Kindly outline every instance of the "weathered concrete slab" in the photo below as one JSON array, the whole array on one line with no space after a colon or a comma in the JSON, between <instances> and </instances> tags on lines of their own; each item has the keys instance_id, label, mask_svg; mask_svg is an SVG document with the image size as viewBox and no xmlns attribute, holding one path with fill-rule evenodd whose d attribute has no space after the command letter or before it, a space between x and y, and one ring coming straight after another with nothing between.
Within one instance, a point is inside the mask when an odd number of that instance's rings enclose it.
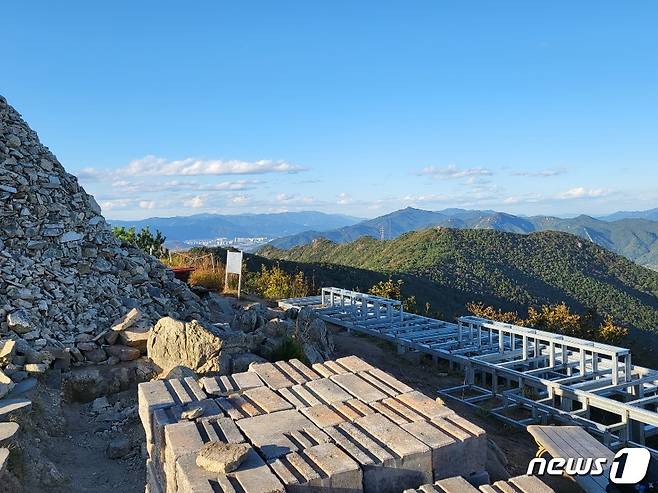
<instances>
[{"instance_id":1,"label":"weathered concrete slab","mask_svg":"<svg viewBox=\"0 0 658 493\"><path fill-rule=\"evenodd\" d=\"M480 492L485 493L555 493L553 489L535 476L522 475L505 481L498 481L491 485L483 485L479 487Z\"/></svg>"},{"instance_id":2,"label":"weathered concrete slab","mask_svg":"<svg viewBox=\"0 0 658 493\"><path fill-rule=\"evenodd\" d=\"M301 412L317 426L320 428L325 428L329 426L335 426L346 421L344 417L337 413L332 406L328 406L323 404L313 406L301 409Z\"/></svg>"},{"instance_id":3,"label":"weathered concrete slab","mask_svg":"<svg viewBox=\"0 0 658 493\"><path fill-rule=\"evenodd\" d=\"M407 393L401 394L394 398L408 408L423 416L426 419L438 418L454 414L454 412L444 405L416 390Z\"/></svg>"},{"instance_id":4,"label":"weathered concrete slab","mask_svg":"<svg viewBox=\"0 0 658 493\"><path fill-rule=\"evenodd\" d=\"M332 443L324 443L297 452L293 452L269 462L269 466L283 483L288 493L305 493L311 491L320 491L324 493L335 493L362 492L362 473L359 465L348 455Z\"/></svg>"},{"instance_id":5,"label":"weathered concrete slab","mask_svg":"<svg viewBox=\"0 0 658 493\"><path fill-rule=\"evenodd\" d=\"M400 401L394 398L388 398L383 400L383 401L371 403L371 407L376 411L390 419L394 422L399 425L417 421L424 421L426 418L410 407L404 404Z\"/></svg>"},{"instance_id":6,"label":"weathered concrete slab","mask_svg":"<svg viewBox=\"0 0 658 493\"><path fill-rule=\"evenodd\" d=\"M155 467L152 460L147 459L146 466L146 482L145 493L164 493L162 486L163 484L161 476L157 475Z\"/></svg>"},{"instance_id":7,"label":"weathered concrete slab","mask_svg":"<svg viewBox=\"0 0 658 493\"><path fill-rule=\"evenodd\" d=\"M457 415L453 415L434 419L429 422L416 422L401 426L433 449L433 464L435 479L440 479L458 475L466 477L480 473L485 470L487 451L487 442L484 430Z\"/></svg>"},{"instance_id":8,"label":"weathered concrete slab","mask_svg":"<svg viewBox=\"0 0 658 493\"><path fill-rule=\"evenodd\" d=\"M335 426L344 422L353 422L357 419L370 414L374 414L376 411L373 407L357 399L350 399L350 400L333 404L321 404L300 409L300 411L312 421L316 426L323 428L330 426Z\"/></svg>"},{"instance_id":9,"label":"weathered concrete slab","mask_svg":"<svg viewBox=\"0 0 658 493\"><path fill-rule=\"evenodd\" d=\"M342 357L335 360L336 363L349 372L356 373L360 372L374 369L374 367L360 358L351 354L350 356Z\"/></svg>"},{"instance_id":10,"label":"weathered concrete slab","mask_svg":"<svg viewBox=\"0 0 658 493\"><path fill-rule=\"evenodd\" d=\"M322 377L298 359L292 359L287 362L296 369L300 373L304 375L307 381L314 380L321 378Z\"/></svg>"},{"instance_id":11,"label":"weathered concrete slab","mask_svg":"<svg viewBox=\"0 0 658 493\"><path fill-rule=\"evenodd\" d=\"M205 399L200 401L192 402L182 405L178 404L168 407L154 410L152 416L152 438L148 447L150 459L153 461L156 471L160 471L164 460L165 440L165 430L166 426L181 422L181 416L183 412L198 408L201 409L201 416L209 417L212 416L222 416L222 411L212 399Z\"/></svg>"},{"instance_id":12,"label":"weathered concrete slab","mask_svg":"<svg viewBox=\"0 0 658 493\"><path fill-rule=\"evenodd\" d=\"M349 373L352 372L334 361L326 361L323 363L316 363L312 365L312 369L324 378L328 378L334 375Z\"/></svg>"},{"instance_id":13,"label":"weathered concrete slab","mask_svg":"<svg viewBox=\"0 0 658 493\"><path fill-rule=\"evenodd\" d=\"M288 409L292 409L292 405L268 387L263 386L245 390L242 394L234 394L216 399L217 403L227 415L236 420L284 410Z\"/></svg>"},{"instance_id":14,"label":"weathered concrete slab","mask_svg":"<svg viewBox=\"0 0 658 493\"><path fill-rule=\"evenodd\" d=\"M208 472L196 465L196 458L194 454L189 454L180 458L176 465L176 476L178 480L178 493L285 493L285 488L253 448L245 460L236 471L223 475L219 475Z\"/></svg>"},{"instance_id":15,"label":"weathered concrete slab","mask_svg":"<svg viewBox=\"0 0 658 493\"><path fill-rule=\"evenodd\" d=\"M370 435L359 428L352 423L344 422L335 427L328 427L324 429L328 436L362 466L364 473L364 490L369 491L376 491L378 475L373 473L369 466L395 468L395 456L381 444Z\"/></svg>"},{"instance_id":16,"label":"weathered concrete slab","mask_svg":"<svg viewBox=\"0 0 658 493\"><path fill-rule=\"evenodd\" d=\"M280 361L273 363L288 379L292 381L296 384L302 384L309 380L305 375L287 362L285 361Z\"/></svg>"},{"instance_id":17,"label":"weathered concrete slab","mask_svg":"<svg viewBox=\"0 0 658 493\"><path fill-rule=\"evenodd\" d=\"M189 454L196 454L204 444L213 441L220 441L226 443L241 443L245 441L243 436L232 419L225 417L200 418L195 422L182 422L166 426L164 430L164 463L157 475L162 479L168 493L177 491L176 466L178 459Z\"/></svg>"},{"instance_id":18,"label":"weathered concrete slab","mask_svg":"<svg viewBox=\"0 0 658 493\"><path fill-rule=\"evenodd\" d=\"M411 486L431 482L433 477L432 456L430 448L381 414L372 414L355 420L355 425L367 433L376 441L388 449L395 458L395 472L384 471L387 483L380 485L380 491L400 491Z\"/></svg>"},{"instance_id":19,"label":"weathered concrete slab","mask_svg":"<svg viewBox=\"0 0 658 493\"><path fill-rule=\"evenodd\" d=\"M431 455L429 448L381 415L370 415L361 419L370 421L361 425L346 422L334 427L328 427L324 430L340 448L347 452L361 466L363 473L363 486L365 492L399 492L406 488L415 487L424 482L431 481L432 475Z\"/></svg>"},{"instance_id":20,"label":"weathered concrete slab","mask_svg":"<svg viewBox=\"0 0 658 493\"><path fill-rule=\"evenodd\" d=\"M485 484L476 488L464 478L459 476L442 479L437 481L433 484L425 484L419 487L405 490L404 493L555 493L553 489L548 486L535 476L531 476L523 475L503 481L497 481L493 485Z\"/></svg>"},{"instance_id":21,"label":"weathered concrete slab","mask_svg":"<svg viewBox=\"0 0 658 493\"><path fill-rule=\"evenodd\" d=\"M151 445L153 440L153 434L152 415L155 410L171 407L177 405L183 406L195 402L207 399L207 395L193 378L189 377L182 379L162 380L140 383L138 387L138 393L139 415L145 430L147 446Z\"/></svg>"},{"instance_id":22,"label":"weathered concrete slab","mask_svg":"<svg viewBox=\"0 0 658 493\"><path fill-rule=\"evenodd\" d=\"M321 401L303 385L296 385L292 387L281 389L277 392L296 408L301 409L321 404Z\"/></svg>"},{"instance_id":23,"label":"weathered concrete slab","mask_svg":"<svg viewBox=\"0 0 658 493\"><path fill-rule=\"evenodd\" d=\"M328 437L306 417L296 410L285 410L269 414L242 419L236 422L241 431L266 459L273 459L283 455L329 441Z\"/></svg>"},{"instance_id":24,"label":"weathered concrete slab","mask_svg":"<svg viewBox=\"0 0 658 493\"><path fill-rule=\"evenodd\" d=\"M215 396L224 396L253 388L259 387L264 385L257 373L249 371L227 375L216 377L204 377L199 379L199 383L203 388L207 394Z\"/></svg>"},{"instance_id":25,"label":"weathered concrete slab","mask_svg":"<svg viewBox=\"0 0 658 493\"><path fill-rule=\"evenodd\" d=\"M462 477L458 476L440 480L435 483L436 486L439 492L444 493L479 493L477 489L469 483Z\"/></svg>"},{"instance_id":26,"label":"weathered concrete slab","mask_svg":"<svg viewBox=\"0 0 658 493\"><path fill-rule=\"evenodd\" d=\"M351 400L353 396L343 389L331 379L327 378L320 379L311 381L304 385L304 388L310 392L319 402L326 404L332 404Z\"/></svg>"},{"instance_id":27,"label":"weathered concrete slab","mask_svg":"<svg viewBox=\"0 0 658 493\"><path fill-rule=\"evenodd\" d=\"M357 399L350 399L350 400L333 404L332 408L347 421L352 422L359 418L376 412L373 407Z\"/></svg>"},{"instance_id":28,"label":"weathered concrete slab","mask_svg":"<svg viewBox=\"0 0 658 493\"><path fill-rule=\"evenodd\" d=\"M333 381L339 385L357 399L367 403L378 401L385 399L388 395L383 392L372 385L358 375L353 373L347 373L330 377L332 381Z\"/></svg>"},{"instance_id":29,"label":"weathered concrete slab","mask_svg":"<svg viewBox=\"0 0 658 493\"><path fill-rule=\"evenodd\" d=\"M281 371L278 367L271 363L261 363L259 364L252 364L249 369L249 372L253 372L257 374L265 384L273 390L277 390L283 388L291 387L297 383Z\"/></svg>"},{"instance_id":30,"label":"weathered concrete slab","mask_svg":"<svg viewBox=\"0 0 658 493\"><path fill-rule=\"evenodd\" d=\"M432 422L418 421L401 425L402 428L427 445L432 449L432 458L434 479L443 479L458 475L466 476L483 472L486 461L486 440L477 438L474 434L470 433L447 420L437 420Z\"/></svg>"},{"instance_id":31,"label":"weathered concrete slab","mask_svg":"<svg viewBox=\"0 0 658 493\"><path fill-rule=\"evenodd\" d=\"M373 368L366 371L359 372L360 376L391 396L407 393L413 391L414 389L391 375L377 368Z\"/></svg>"}]
</instances>

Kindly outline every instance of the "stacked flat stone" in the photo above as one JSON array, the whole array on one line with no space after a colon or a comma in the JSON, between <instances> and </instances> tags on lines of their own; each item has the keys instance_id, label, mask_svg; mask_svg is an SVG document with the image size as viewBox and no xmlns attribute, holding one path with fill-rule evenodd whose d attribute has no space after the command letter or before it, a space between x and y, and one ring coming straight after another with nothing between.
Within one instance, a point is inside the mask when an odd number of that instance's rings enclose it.
<instances>
[{"instance_id":1,"label":"stacked flat stone","mask_svg":"<svg viewBox=\"0 0 658 493\"><path fill-rule=\"evenodd\" d=\"M76 177L68 173L17 112L0 95L0 339L10 337L23 341L33 349L58 351L68 348L77 356L97 363L109 357L130 358L135 351L114 349L110 354L101 347L109 342L101 339L106 330L135 307L139 307L143 320L152 324L163 316L169 315L179 319L205 319L206 309L201 300L156 259L129 245L123 245L114 237L95 200L79 185Z\"/></svg>"},{"instance_id":2,"label":"stacked flat stone","mask_svg":"<svg viewBox=\"0 0 658 493\"><path fill-rule=\"evenodd\" d=\"M449 478L437 481L433 484L425 484L418 488L405 490L404 493L555 493L553 489L548 486L537 477L524 475L505 480L498 481L490 485L480 485L478 489L472 485L462 477L457 477Z\"/></svg>"},{"instance_id":3,"label":"stacked flat stone","mask_svg":"<svg viewBox=\"0 0 658 493\"><path fill-rule=\"evenodd\" d=\"M139 385L139 412L146 431L149 458L147 464L147 489L152 493L272 492L303 491L401 492L405 489L458 475L476 484L487 482L485 467L487 447L485 432L443 405L356 357L351 356L308 366L298 361L252 364L248 371L220 377L147 382ZM235 471L224 475L208 472L196 465L196 453L209 441L248 444L252 449L246 461ZM192 420L180 420L181 412L201 407L204 413Z\"/></svg>"}]
</instances>

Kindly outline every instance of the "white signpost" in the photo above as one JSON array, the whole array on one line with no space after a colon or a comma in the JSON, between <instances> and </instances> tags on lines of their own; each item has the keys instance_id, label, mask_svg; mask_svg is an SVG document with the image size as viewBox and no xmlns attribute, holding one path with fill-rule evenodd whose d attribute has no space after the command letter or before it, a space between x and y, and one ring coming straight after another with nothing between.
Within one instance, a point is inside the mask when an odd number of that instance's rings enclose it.
<instances>
[{"instance_id":1,"label":"white signpost","mask_svg":"<svg viewBox=\"0 0 658 493\"><path fill-rule=\"evenodd\" d=\"M226 267L225 272L225 291L228 286L228 274L238 274L238 281L237 296L240 300L241 283L242 275L242 269L243 251L232 252L234 251L227 251Z\"/></svg>"}]
</instances>

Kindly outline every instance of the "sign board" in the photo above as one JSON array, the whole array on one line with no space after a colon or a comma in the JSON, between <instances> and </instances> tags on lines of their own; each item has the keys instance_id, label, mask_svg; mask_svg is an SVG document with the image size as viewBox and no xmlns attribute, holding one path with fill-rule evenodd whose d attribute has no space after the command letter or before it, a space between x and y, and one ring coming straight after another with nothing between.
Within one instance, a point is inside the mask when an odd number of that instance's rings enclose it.
<instances>
[{"instance_id":1,"label":"sign board","mask_svg":"<svg viewBox=\"0 0 658 493\"><path fill-rule=\"evenodd\" d=\"M226 267L225 272L225 290L228 285L228 274L238 274L238 292L237 297L240 298L241 283L242 273L242 269L243 251L232 252L234 251L227 251Z\"/></svg>"}]
</instances>

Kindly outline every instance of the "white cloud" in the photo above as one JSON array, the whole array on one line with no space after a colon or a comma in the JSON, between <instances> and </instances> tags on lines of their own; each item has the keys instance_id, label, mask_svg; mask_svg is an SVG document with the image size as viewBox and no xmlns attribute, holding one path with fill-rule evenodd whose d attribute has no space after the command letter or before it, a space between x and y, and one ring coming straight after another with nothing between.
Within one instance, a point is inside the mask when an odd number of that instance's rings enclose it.
<instances>
[{"instance_id":1,"label":"white cloud","mask_svg":"<svg viewBox=\"0 0 658 493\"><path fill-rule=\"evenodd\" d=\"M183 204L186 207L196 208L194 209L202 208L205 204L205 202L204 197L200 196L194 196L189 199L184 201Z\"/></svg>"},{"instance_id":2,"label":"white cloud","mask_svg":"<svg viewBox=\"0 0 658 493\"><path fill-rule=\"evenodd\" d=\"M120 209L125 209L133 205L134 200L130 199L111 199L109 200L105 200L100 202L99 206L100 205L103 211L110 211Z\"/></svg>"},{"instance_id":3,"label":"white cloud","mask_svg":"<svg viewBox=\"0 0 658 493\"><path fill-rule=\"evenodd\" d=\"M503 203L507 205L521 204L526 203L536 203L545 200L545 199L541 194L529 193L525 194L513 196L509 196L503 199Z\"/></svg>"},{"instance_id":4,"label":"white cloud","mask_svg":"<svg viewBox=\"0 0 658 493\"><path fill-rule=\"evenodd\" d=\"M605 189L601 188L593 189L588 189L584 187L576 187L568 190L557 195L557 198L562 199L569 199L592 198L598 198L603 197L610 194L610 190Z\"/></svg>"},{"instance_id":5,"label":"white cloud","mask_svg":"<svg viewBox=\"0 0 658 493\"><path fill-rule=\"evenodd\" d=\"M254 174L277 173L295 173L306 170L302 167L282 160L277 161L269 160L248 161L240 160L209 160L190 158L179 160L172 160L152 155L148 155L142 158L131 161L128 166L120 170L120 173L131 176L185 176Z\"/></svg>"},{"instance_id":6,"label":"white cloud","mask_svg":"<svg viewBox=\"0 0 658 493\"><path fill-rule=\"evenodd\" d=\"M250 199L248 198L250 197L244 194L238 194L240 195L236 195L231 198L230 202L236 205L244 205L248 203Z\"/></svg>"},{"instance_id":7,"label":"white cloud","mask_svg":"<svg viewBox=\"0 0 658 493\"><path fill-rule=\"evenodd\" d=\"M96 182L106 178L107 174L106 172L96 169L92 167L85 167L75 173L79 181L90 182Z\"/></svg>"},{"instance_id":8,"label":"white cloud","mask_svg":"<svg viewBox=\"0 0 658 493\"><path fill-rule=\"evenodd\" d=\"M143 200L138 203L139 208L144 209L154 209L156 204L155 201L151 200Z\"/></svg>"},{"instance_id":9,"label":"white cloud","mask_svg":"<svg viewBox=\"0 0 658 493\"><path fill-rule=\"evenodd\" d=\"M408 195L403 197L403 201L413 203L427 203L440 202L445 201L450 199L450 197L446 195L442 194L428 194L424 195Z\"/></svg>"},{"instance_id":10,"label":"white cloud","mask_svg":"<svg viewBox=\"0 0 658 493\"><path fill-rule=\"evenodd\" d=\"M556 169L548 169L533 171L517 171L511 173L515 176L534 177L538 177L543 178L552 177L564 174L568 171L564 168L560 168Z\"/></svg>"},{"instance_id":11,"label":"white cloud","mask_svg":"<svg viewBox=\"0 0 658 493\"><path fill-rule=\"evenodd\" d=\"M226 181L218 183L202 183L191 181L173 180L164 183L160 188L169 191L188 191L192 190L197 191L236 191L253 189L257 185L262 183L261 181L253 180Z\"/></svg>"},{"instance_id":12,"label":"white cloud","mask_svg":"<svg viewBox=\"0 0 658 493\"><path fill-rule=\"evenodd\" d=\"M443 167L429 166L424 168L416 174L421 175L427 175L439 179L453 179L483 176L492 176L492 171L486 168L479 167L471 168L460 168L453 164Z\"/></svg>"},{"instance_id":13,"label":"white cloud","mask_svg":"<svg viewBox=\"0 0 658 493\"><path fill-rule=\"evenodd\" d=\"M337 204L342 205L346 205L351 203L352 201L352 197L348 194L344 192L342 192L337 195Z\"/></svg>"}]
</instances>

